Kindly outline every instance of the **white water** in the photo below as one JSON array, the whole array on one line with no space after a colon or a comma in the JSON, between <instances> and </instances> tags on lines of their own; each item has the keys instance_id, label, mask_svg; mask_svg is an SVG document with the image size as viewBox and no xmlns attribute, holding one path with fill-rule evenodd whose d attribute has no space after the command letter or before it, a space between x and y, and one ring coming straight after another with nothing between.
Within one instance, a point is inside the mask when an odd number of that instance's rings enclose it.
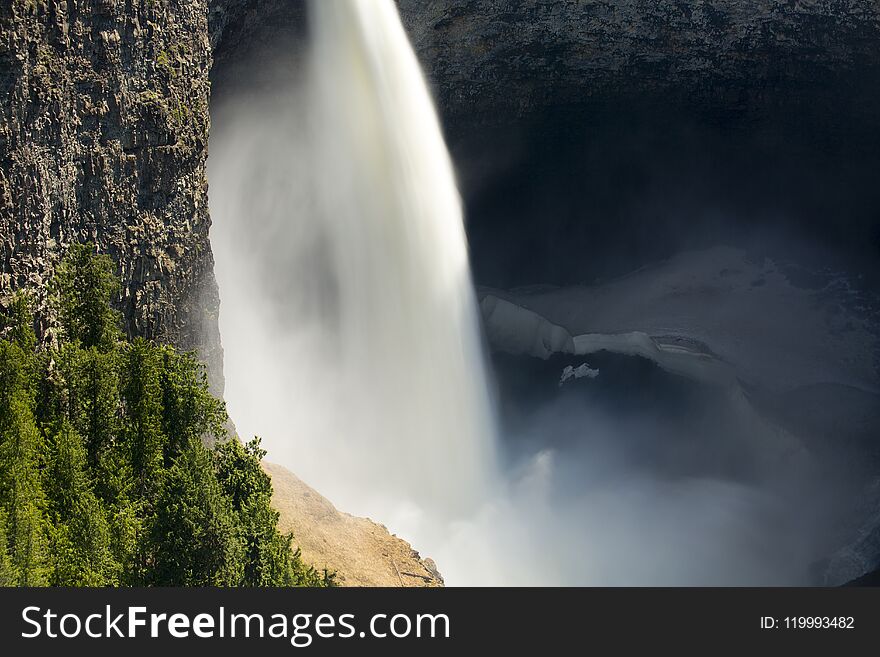
<instances>
[{"instance_id":1,"label":"white water","mask_svg":"<svg viewBox=\"0 0 880 657\"><path fill-rule=\"evenodd\" d=\"M226 400L241 436L261 435L271 460L283 463L345 511L372 516L401 532L426 518L436 522L466 513L483 500L494 476L494 429L460 203L451 163L429 92L392 0L321 0L310 4L312 50L306 78L290 85L296 91L263 108L250 105L231 110L238 120L217 120L227 128L212 141L211 188L214 245L222 304L220 323L225 352Z\"/></svg>"}]
</instances>

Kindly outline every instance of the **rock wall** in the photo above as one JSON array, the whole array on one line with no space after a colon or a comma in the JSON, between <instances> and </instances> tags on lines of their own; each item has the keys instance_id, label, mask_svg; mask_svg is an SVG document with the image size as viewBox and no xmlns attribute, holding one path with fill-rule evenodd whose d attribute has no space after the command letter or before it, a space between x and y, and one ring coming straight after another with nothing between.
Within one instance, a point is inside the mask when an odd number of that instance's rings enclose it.
<instances>
[{"instance_id":1,"label":"rock wall","mask_svg":"<svg viewBox=\"0 0 880 657\"><path fill-rule=\"evenodd\" d=\"M696 103L727 114L802 100L806 111L822 100L832 104L843 85L856 99L877 96L870 79L880 80L880 5L872 0L506 0L397 0L401 16L437 94L446 122L453 130L460 124L504 122L550 106L580 104L614 96L637 96L656 93L692 104ZM306 17L305 0L211 0L212 38L219 67L225 67L256 41L266 43L286 31L303 32ZM853 108L869 114L876 104Z\"/></svg>"},{"instance_id":2,"label":"rock wall","mask_svg":"<svg viewBox=\"0 0 880 657\"><path fill-rule=\"evenodd\" d=\"M574 104L611 95L660 92L733 112L796 96L812 100L834 93L827 82L839 82L851 74L880 69L880 5L874 0L624 0L614 2L579 0L446 0L399 0L401 14L450 120L483 120L525 114L548 105ZM848 77L847 84L858 88L859 77Z\"/></svg>"},{"instance_id":3,"label":"rock wall","mask_svg":"<svg viewBox=\"0 0 880 657\"><path fill-rule=\"evenodd\" d=\"M565 284L618 275L672 254L682 241L701 247L723 240L744 241L761 231L780 241L812 240L862 259L875 259L880 250L880 192L868 177L880 164L880 3L866 0L397 0L405 25L435 93L464 198L475 279L500 288L539 282ZM258 43L265 54L283 32L286 46L307 39L307 3L302 0L213 0L211 5L224 19L211 23L216 62L212 78L240 83L216 85L218 99L260 92L260 78L274 59L243 46Z\"/></svg>"},{"instance_id":4,"label":"rock wall","mask_svg":"<svg viewBox=\"0 0 880 657\"><path fill-rule=\"evenodd\" d=\"M210 367L215 390L222 389L222 357L216 319L219 302L213 275L205 171L212 48L217 58L214 79L242 79L248 70L236 67L243 58L279 43L303 42L307 4L302 0L4 0L0 12L0 294L28 284L37 290L42 316L40 334L51 335L52 320L45 305L45 283L68 243L91 239L118 261L124 285L120 301L128 332L171 341L184 348L197 348ZM876 123L880 54L880 6L873 0L627 0L619 2L523 0L398 0L403 18L439 98L446 124L454 131L468 125L512 120L554 105L580 104L608 97L660 93L727 113L765 108L785 102L834 122L835 112L827 106L846 92L852 115Z\"/></svg>"},{"instance_id":5,"label":"rock wall","mask_svg":"<svg viewBox=\"0 0 880 657\"><path fill-rule=\"evenodd\" d=\"M208 363L213 387L222 390L221 353L217 326L218 298L208 233L210 224L205 169L207 153L210 50L206 0L4 0L0 10L0 293L29 285L36 293L42 316L38 327L41 334L51 336L53 321L47 307L45 282L69 243L91 240L118 262L124 286L119 301L128 333L170 341L185 349L197 349Z\"/></svg>"}]
</instances>

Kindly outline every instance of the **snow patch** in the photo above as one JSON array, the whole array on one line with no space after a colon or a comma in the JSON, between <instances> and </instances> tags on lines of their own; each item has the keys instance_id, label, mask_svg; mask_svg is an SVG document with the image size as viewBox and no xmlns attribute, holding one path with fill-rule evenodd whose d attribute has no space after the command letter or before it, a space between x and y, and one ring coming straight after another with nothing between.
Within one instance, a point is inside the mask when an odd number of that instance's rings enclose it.
<instances>
[{"instance_id":1,"label":"snow patch","mask_svg":"<svg viewBox=\"0 0 880 657\"><path fill-rule=\"evenodd\" d=\"M570 365L564 368L559 382L559 387L562 387L565 383L571 379L589 378L592 379L596 378L599 374L599 370L597 369L590 368L586 362L577 367L574 367Z\"/></svg>"}]
</instances>

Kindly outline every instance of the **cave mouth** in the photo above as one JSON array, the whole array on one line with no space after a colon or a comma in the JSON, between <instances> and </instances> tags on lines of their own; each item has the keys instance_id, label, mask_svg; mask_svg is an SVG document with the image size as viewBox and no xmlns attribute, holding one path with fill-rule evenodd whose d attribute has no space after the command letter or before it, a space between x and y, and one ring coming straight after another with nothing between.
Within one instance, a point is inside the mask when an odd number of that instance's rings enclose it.
<instances>
[{"instance_id":1,"label":"cave mouth","mask_svg":"<svg viewBox=\"0 0 880 657\"><path fill-rule=\"evenodd\" d=\"M825 105L825 112L803 113L800 104L747 114L679 103L647 94L638 98L605 97L581 106L549 106L534 115L480 127L450 125L451 149L457 162L466 206L474 270L478 284L502 288L533 284L583 284L622 275L683 250L728 243L760 254L827 263L876 276L880 253L880 190L871 180L880 166L880 124L855 111L847 94Z\"/></svg>"}]
</instances>

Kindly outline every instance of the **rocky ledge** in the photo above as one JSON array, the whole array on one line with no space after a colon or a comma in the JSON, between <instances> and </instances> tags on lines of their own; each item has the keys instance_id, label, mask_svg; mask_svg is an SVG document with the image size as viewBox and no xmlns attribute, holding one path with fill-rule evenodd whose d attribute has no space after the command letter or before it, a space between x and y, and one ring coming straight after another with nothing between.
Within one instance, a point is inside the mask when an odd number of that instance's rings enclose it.
<instances>
[{"instance_id":1,"label":"rocky ledge","mask_svg":"<svg viewBox=\"0 0 880 657\"><path fill-rule=\"evenodd\" d=\"M343 586L430 587L443 586L443 580L431 558L423 558L405 541L390 533L383 525L338 511L330 502L283 467L269 462L263 462L264 469L271 476L273 485L273 504L280 513L279 527L283 531L293 533L295 542L300 548L305 561L318 568L326 568L337 573L337 582Z\"/></svg>"}]
</instances>

